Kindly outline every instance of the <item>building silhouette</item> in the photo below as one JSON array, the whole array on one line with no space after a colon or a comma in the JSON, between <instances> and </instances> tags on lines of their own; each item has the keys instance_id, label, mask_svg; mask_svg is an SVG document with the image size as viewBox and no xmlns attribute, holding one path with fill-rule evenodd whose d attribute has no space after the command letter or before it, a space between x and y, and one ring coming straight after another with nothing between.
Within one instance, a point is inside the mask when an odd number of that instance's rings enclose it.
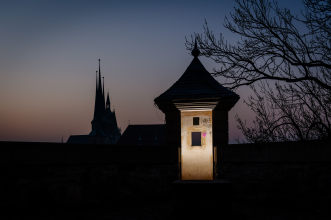
<instances>
[{"instance_id":1,"label":"building silhouette","mask_svg":"<svg viewBox=\"0 0 331 220\"><path fill-rule=\"evenodd\" d=\"M91 122L92 128L91 132L87 135L71 135L66 143L91 144L116 144L121 136L120 129L118 128L115 111L111 111L111 105L108 91L106 101L105 100L104 78L101 74L100 59L99 60L99 64L98 71L96 71L96 83L95 100L93 120Z\"/></svg>"},{"instance_id":2,"label":"building silhouette","mask_svg":"<svg viewBox=\"0 0 331 220\"><path fill-rule=\"evenodd\" d=\"M242 144L228 144L228 112L239 98L236 94L218 84L206 70L198 58L199 53L196 46L192 54L194 58L182 76L167 90L154 100L156 104L165 114L166 125L129 125L116 145L95 145L115 142L120 135L116 120L115 112L111 111L109 94L105 100L104 86L100 69L100 60L97 74L94 113L92 123L92 131L87 135L74 135L69 138L68 143L79 143L75 144L22 142L0 142L0 169L3 174L0 184L0 204L3 209L0 213L0 219L21 219L29 217L36 219L89 219L92 215L94 219L216 219L330 219L331 183L331 146L329 140L269 143ZM202 179L200 174L207 174L199 167L206 167L204 150L218 150L209 152L209 165L218 165L220 169L212 167L214 171L220 171L218 176L208 176Z\"/></svg>"},{"instance_id":3,"label":"building silhouette","mask_svg":"<svg viewBox=\"0 0 331 220\"><path fill-rule=\"evenodd\" d=\"M196 111L201 112L209 109L212 110L212 117L210 120L214 122L210 125L213 131L212 142L215 147L224 146L228 144L228 112L235 104L239 100L239 96L229 89L224 87L208 72L199 59L200 52L196 42L191 53L193 57L193 59L183 74L170 88L154 99L156 105L165 115L165 125L129 125L119 140L118 144L123 145L166 145L178 147L181 146L181 124L182 120L181 115L181 111Z\"/></svg>"},{"instance_id":4,"label":"building silhouette","mask_svg":"<svg viewBox=\"0 0 331 220\"><path fill-rule=\"evenodd\" d=\"M218 162L221 158L221 148L228 144L228 113L239 99L238 95L229 89L224 87L217 81L213 77L205 68L198 58L200 52L196 41L192 53L193 59L181 77L167 90L155 99L154 102L165 115L166 125L166 141L168 145L179 148L180 155L181 177L184 180L210 180L215 179L218 174Z\"/></svg>"},{"instance_id":5,"label":"building silhouette","mask_svg":"<svg viewBox=\"0 0 331 220\"><path fill-rule=\"evenodd\" d=\"M228 145L228 112L239 99L239 96L228 88L224 87L208 72L199 59L200 52L196 43L191 53L193 57L193 59L181 77L168 89L163 93L154 99L156 106L165 114L166 128L166 140L167 144L175 146L181 146L181 120L180 111L187 109L200 111L209 108L213 108L213 133L218 134L213 136L213 143L216 145Z\"/></svg>"},{"instance_id":6,"label":"building silhouette","mask_svg":"<svg viewBox=\"0 0 331 220\"><path fill-rule=\"evenodd\" d=\"M166 134L165 129L166 128L165 124L145 124L141 125L129 125L123 133L117 144L119 145L134 146L157 146L164 145L166 144L165 137Z\"/></svg>"}]
</instances>

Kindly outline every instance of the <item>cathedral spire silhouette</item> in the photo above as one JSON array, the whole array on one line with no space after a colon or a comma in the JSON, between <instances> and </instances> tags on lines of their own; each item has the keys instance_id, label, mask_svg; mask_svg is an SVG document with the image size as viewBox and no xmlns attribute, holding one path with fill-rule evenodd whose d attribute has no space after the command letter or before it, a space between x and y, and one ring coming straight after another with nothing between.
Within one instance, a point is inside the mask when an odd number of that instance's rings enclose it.
<instances>
[{"instance_id":1,"label":"cathedral spire silhouette","mask_svg":"<svg viewBox=\"0 0 331 220\"><path fill-rule=\"evenodd\" d=\"M106 110L110 110L110 104L109 91L107 94L106 106Z\"/></svg>"},{"instance_id":2,"label":"cathedral spire silhouette","mask_svg":"<svg viewBox=\"0 0 331 220\"><path fill-rule=\"evenodd\" d=\"M101 90L101 84L102 86L101 81L101 74L100 61L102 60L98 59L98 63L99 69L98 67L99 79L99 90Z\"/></svg>"},{"instance_id":3,"label":"cathedral spire silhouette","mask_svg":"<svg viewBox=\"0 0 331 220\"><path fill-rule=\"evenodd\" d=\"M92 128L91 132L87 135L71 135L66 143L94 144L116 144L119 139L121 135L121 132L119 128L117 123L115 111L111 111L109 92L107 94L107 100L105 100L105 84L104 77L101 73L101 63L99 58L98 61L98 67L96 73L95 95L94 112L93 118L91 122Z\"/></svg>"},{"instance_id":4,"label":"cathedral spire silhouette","mask_svg":"<svg viewBox=\"0 0 331 220\"><path fill-rule=\"evenodd\" d=\"M104 90L105 92L104 87L104 77L102 77L103 86L102 90L103 104L103 108L105 108L105 94Z\"/></svg>"},{"instance_id":5,"label":"cathedral spire silhouette","mask_svg":"<svg viewBox=\"0 0 331 220\"><path fill-rule=\"evenodd\" d=\"M101 63L99 58L98 60L98 71L96 71L96 92L95 99L94 114L93 119L91 122L92 126L92 130L89 135L92 136L105 138L104 143L116 143L120 136L120 131L118 127L115 112L112 112L110 108L110 104L109 91L107 97L107 101L105 101L105 97L104 78L101 73Z\"/></svg>"},{"instance_id":6,"label":"cathedral spire silhouette","mask_svg":"<svg viewBox=\"0 0 331 220\"><path fill-rule=\"evenodd\" d=\"M100 136L104 136L104 133L102 127L102 121L104 116L105 110L105 100L103 92L103 88L102 79L100 63L100 59L98 59L99 64L98 67L98 71L96 71L97 75L96 84L95 106L94 107L94 115L93 119L91 123L92 124L92 128L91 135Z\"/></svg>"},{"instance_id":7,"label":"cathedral spire silhouette","mask_svg":"<svg viewBox=\"0 0 331 220\"><path fill-rule=\"evenodd\" d=\"M100 114L100 110L99 97L99 82L98 84L99 79L98 75L98 71L96 71L96 83L95 98L94 113L94 119L92 120L96 120L97 119L99 114Z\"/></svg>"}]
</instances>

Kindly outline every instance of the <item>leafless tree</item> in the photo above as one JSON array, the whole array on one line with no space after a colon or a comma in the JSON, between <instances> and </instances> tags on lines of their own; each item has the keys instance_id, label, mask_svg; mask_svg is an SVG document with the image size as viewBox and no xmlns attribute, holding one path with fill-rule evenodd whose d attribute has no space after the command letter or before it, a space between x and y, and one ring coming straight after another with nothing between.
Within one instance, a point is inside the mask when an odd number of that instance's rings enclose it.
<instances>
[{"instance_id":1,"label":"leafless tree","mask_svg":"<svg viewBox=\"0 0 331 220\"><path fill-rule=\"evenodd\" d=\"M203 34L196 34L191 37L197 39L202 55L210 58L219 64L219 68L215 70L214 74L222 78L225 85L234 89L243 86L251 86L255 95L250 97L246 102L251 109L257 114L252 127L248 127L244 121L238 117L239 127L243 132L248 141L254 142L300 140L330 138L331 90L331 64L330 60L331 30L331 0L303 0L305 10L299 15L293 15L289 9L279 7L277 1L265 0L237 0L234 10L225 20L224 26L233 33L239 36L239 40L232 44L225 41L222 35L216 36L205 22ZM187 47L191 49L193 41L187 39Z\"/></svg>"},{"instance_id":2,"label":"leafless tree","mask_svg":"<svg viewBox=\"0 0 331 220\"><path fill-rule=\"evenodd\" d=\"M286 85L279 83L275 83L272 88L269 83L260 83L257 88L252 86L254 93L246 102L251 109L257 114L252 126L248 127L244 121L238 117L239 127L248 141L253 142L289 141L296 140L326 139L330 137L330 111L331 113L330 105L325 105L325 99L328 99L328 93L308 80L303 82Z\"/></svg>"}]
</instances>

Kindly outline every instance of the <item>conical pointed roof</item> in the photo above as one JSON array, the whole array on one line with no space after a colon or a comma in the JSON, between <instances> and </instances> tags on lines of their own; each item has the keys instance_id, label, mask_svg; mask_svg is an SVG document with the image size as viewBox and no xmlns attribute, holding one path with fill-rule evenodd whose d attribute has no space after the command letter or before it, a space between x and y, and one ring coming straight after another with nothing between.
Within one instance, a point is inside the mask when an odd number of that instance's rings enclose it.
<instances>
[{"instance_id":1,"label":"conical pointed roof","mask_svg":"<svg viewBox=\"0 0 331 220\"><path fill-rule=\"evenodd\" d=\"M238 101L239 97L237 94L226 88L222 86L219 82L215 80L202 64L198 58L197 48L195 47L192 52L192 54L194 57L192 61L182 76L167 90L154 100L156 104L163 111L164 108L171 103L200 102L208 102L212 101L217 105L220 101L226 105L228 110Z\"/></svg>"},{"instance_id":2,"label":"conical pointed roof","mask_svg":"<svg viewBox=\"0 0 331 220\"><path fill-rule=\"evenodd\" d=\"M106 109L110 110L110 104L109 91L107 94L106 107Z\"/></svg>"}]
</instances>

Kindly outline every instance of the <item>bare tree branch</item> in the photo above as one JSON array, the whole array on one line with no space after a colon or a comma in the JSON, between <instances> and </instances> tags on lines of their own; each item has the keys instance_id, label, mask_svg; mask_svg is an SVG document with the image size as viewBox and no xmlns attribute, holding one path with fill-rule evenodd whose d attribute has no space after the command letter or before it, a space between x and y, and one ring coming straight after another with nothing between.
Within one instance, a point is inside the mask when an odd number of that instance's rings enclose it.
<instances>
[{"instance_id":1,"label":"bare tree branch","mask_svg":"<svg viewBox=\"0 0 331 220\"><path fill-rule=\"evenodd\" d=\"M331 44L331 5L330 0L303 0L305 8L301 15L295 15L288 9L279 7L276 0L237 0L233 12L224 20L224 26L233 33L240 37L236 43L227 43L221 33L218 38L209 27L206 20L201 34L195 34L185 41L188 49L192 48L195 38L203 55L215 61L219 66L213 74L223 79L225 85L235 89L244 86L250 86L254 94L245 102L256 115L252 126L248 127L246 122L237 117L238 126L248 141L253 142L281 141L315 139L323 139L331 137Z\"/></svg>"}]
</instances>

